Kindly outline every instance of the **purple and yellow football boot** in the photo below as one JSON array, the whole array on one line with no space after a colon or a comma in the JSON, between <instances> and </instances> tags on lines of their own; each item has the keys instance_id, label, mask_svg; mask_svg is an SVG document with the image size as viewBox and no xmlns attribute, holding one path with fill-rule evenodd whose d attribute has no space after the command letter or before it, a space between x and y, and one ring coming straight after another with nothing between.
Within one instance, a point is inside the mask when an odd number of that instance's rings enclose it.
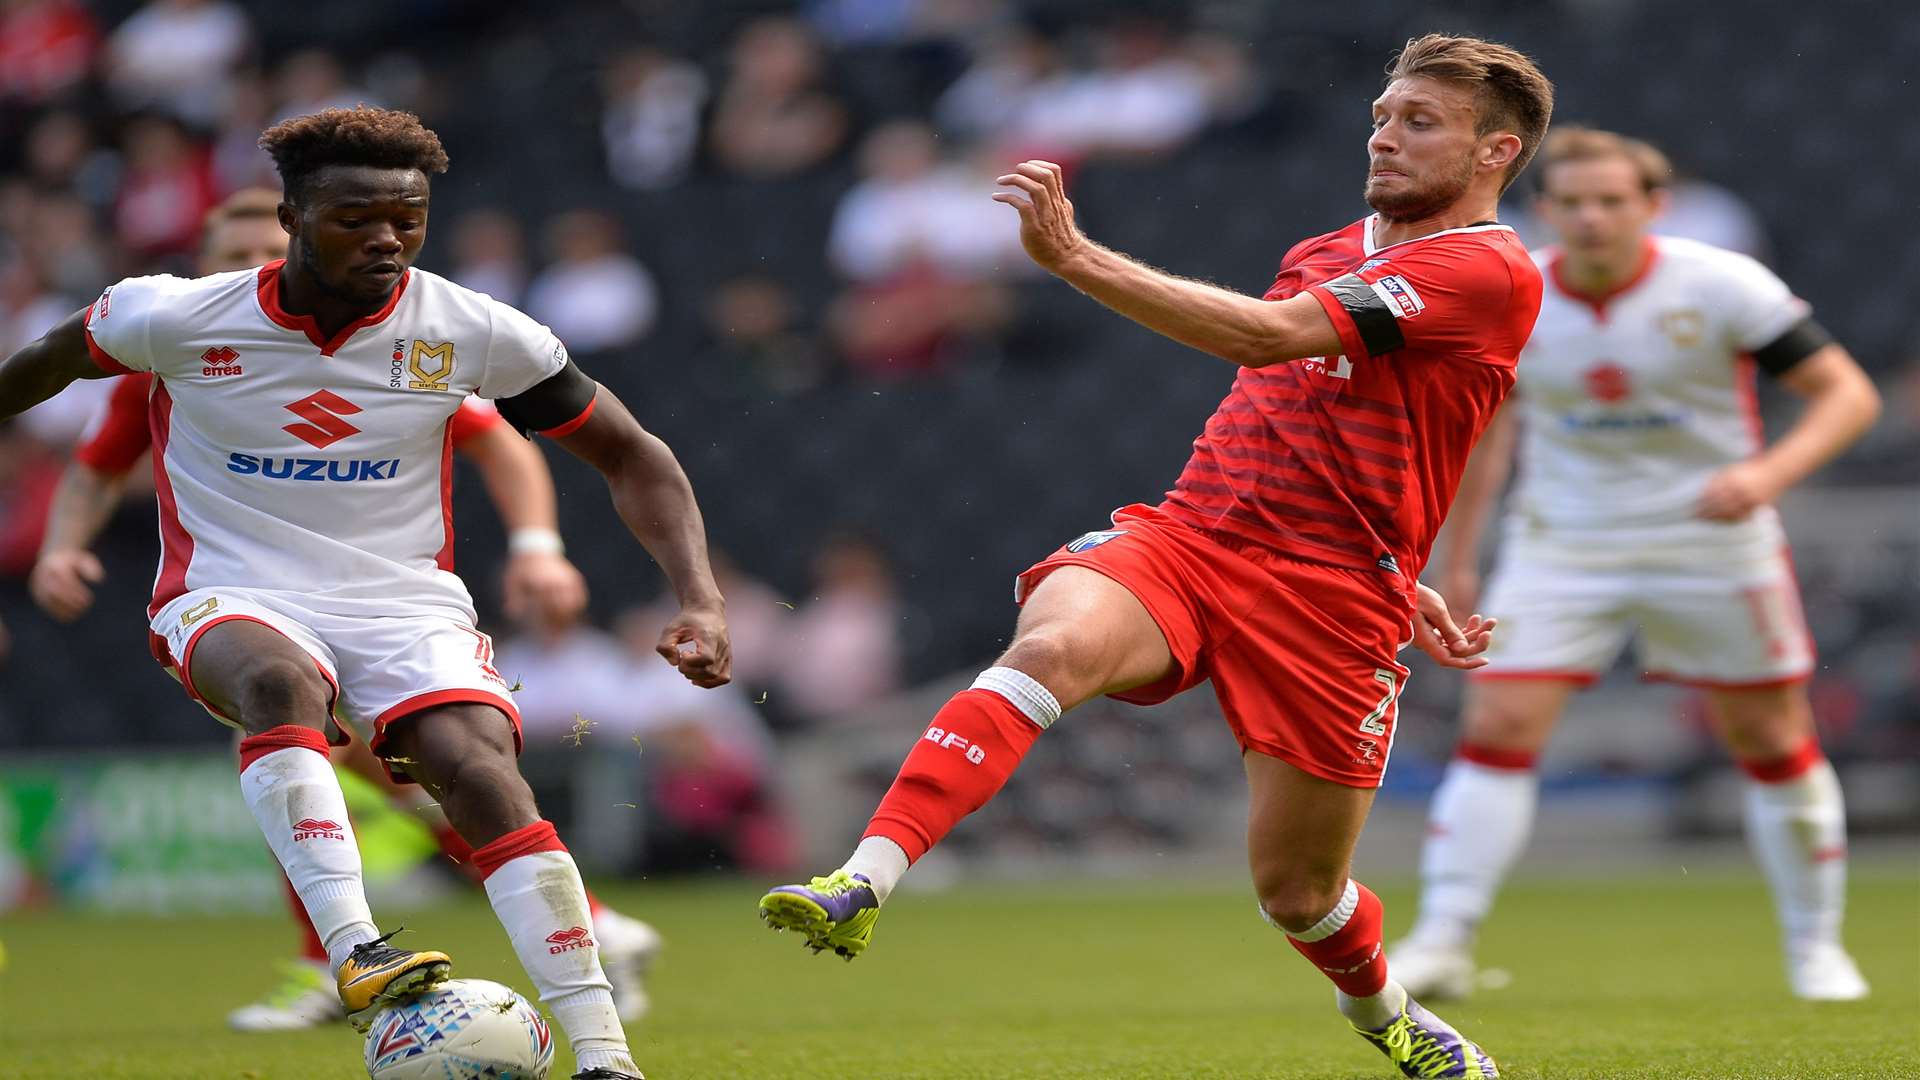
<instances>
[{"instance_id":1,"label":"purple and yellow football boot","mask_svg":"<svg viewBox=\"0 0 1920 1080\"><path fill-rule=\"evenodd\" d=\"M759 901L759 917L776 931L794 930L803 933L806 945L816 953L829 950L850 961L868 947L879 912L879 902L867 878L840 870L826 877L815 877L806 885L783 885L772 890Z\"/></svg>"},{"instance_id":2,"label":"purple and yellow football boot","mask_svg":"<svg viewBox=\"0 0 1920 1080\"><path fill-rule=\"evenodd\" d=\"M1444 1021L1409 997L1400 1015L1383 1029L1369 1031L1355 1026L1355 1031L1386 1054L1404 1076L1426 1080L1462 1078L1498 1078L1498 1068L1492 1057Z\"/></svg>"}]
</instances>

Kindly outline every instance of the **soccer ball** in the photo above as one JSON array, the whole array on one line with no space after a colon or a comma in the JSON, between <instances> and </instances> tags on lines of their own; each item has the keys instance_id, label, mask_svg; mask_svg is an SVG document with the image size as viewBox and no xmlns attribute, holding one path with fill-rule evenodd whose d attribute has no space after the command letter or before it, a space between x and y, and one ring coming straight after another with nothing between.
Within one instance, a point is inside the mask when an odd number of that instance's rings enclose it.
<instances>
[{"instance_id":1,"label":"soccer ball","mask_svg":"<svg viewBox=\"0 0 1920 1080\"><path fill-rule=\"evenodd\" d=\"M378 1014L365 1039L365 1063L372 1080L545 1080L555 1055L549 1024L527 1000L507 986L485 980L459 979Z\"/></svg>"}]
</instances>

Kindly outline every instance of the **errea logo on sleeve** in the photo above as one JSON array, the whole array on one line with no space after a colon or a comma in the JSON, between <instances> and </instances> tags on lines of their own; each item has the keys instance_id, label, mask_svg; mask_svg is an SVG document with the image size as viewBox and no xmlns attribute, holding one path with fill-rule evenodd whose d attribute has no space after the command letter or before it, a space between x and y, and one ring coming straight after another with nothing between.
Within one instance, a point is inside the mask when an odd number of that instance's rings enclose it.
<instances>
[{"instance_id":1,"label":"errea logo on sleeve","mask_svg":"<svg viewBox=\"0 0 1920 1080\"><path fill-rule=\"evenodd\" d=\"M1388 275L1371 284L1372 291L1386 304L1394 317L1404 319L1413 318L1424 310L1424 303L1410 282L1398 275Z\"/></svg>"}]
</instances>

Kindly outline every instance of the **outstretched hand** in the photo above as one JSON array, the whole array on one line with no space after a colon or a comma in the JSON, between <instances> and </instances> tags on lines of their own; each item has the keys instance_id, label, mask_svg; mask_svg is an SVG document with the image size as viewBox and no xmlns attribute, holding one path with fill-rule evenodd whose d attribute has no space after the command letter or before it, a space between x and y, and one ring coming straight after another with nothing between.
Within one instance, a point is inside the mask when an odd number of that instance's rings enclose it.
<instances>
[{"instance_id":1,"label":"outstretched hand","mask_svg":"<svg viewBox=\"0 0 1920 1080\"><path fill-rule=\"evenodd\" d=\"M724 617L720 612L704 609L683 609L664 627L655 651L675 667L691 682L703 688L715 688L730 682L731 652L730 641Z\"/></svg>"},{"instance_id":2,"label":"outstretched hand","mask_svg":"<svg viewBox=\"0 0 1920 1080\"><path fill-rule=\"evenodd\" d=\"M1462 624L1456 624L1449 611L1446 600L1435 590L1423 584L1416 584L1416 611L1414 619L1414 644L1441 666L1462 670L1471 670L1486 666L1489 661L1482 654L1490 647L1497 620L1473 614Z\"/></svg>"},{"instance_id":3,"label":"outstretched hand","mask_svg":"<svg viewBox=\"0 0 1920 1080\"><path fill-rule=\"evenodd\" d=\"M998 178L996 183L1011 190L996 192L991 198L1016 208L1020 216L1022 245L1035 263L1051 272L1056 272L1089 243L1074 221L1072 204L1065 194L1061 166L1044 160L1029 160L1016 165L1013 171Z\"/></svg>"}]
</instances>

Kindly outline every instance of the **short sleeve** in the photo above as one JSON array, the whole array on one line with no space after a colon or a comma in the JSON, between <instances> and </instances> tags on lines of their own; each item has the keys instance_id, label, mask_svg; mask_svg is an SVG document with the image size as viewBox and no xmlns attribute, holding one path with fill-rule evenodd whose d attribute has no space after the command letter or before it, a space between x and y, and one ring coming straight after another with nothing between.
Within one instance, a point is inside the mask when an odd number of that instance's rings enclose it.
<instances>
[{"instance_id":1,"label":"short sleeve","mask_svg":"<svg viewBox=\"0 0 1920 1080\"><path fill-rule=\"evenodd\" d=\"M510 306L489 300L492 316L486 368L476 392L481 398L496 399L513 397L558 373L568 362L567 350L550 329Z\"/></svg>"},{"instance_id":2,"label":"short sleeve","mask_svg":"<svg viewBox=\"0 0 1920 1080\"><path fill-rule=\"evenodd\" d=\"M152 375L136 372L117 381L101 408L89 422L74 453L75 460L104 475L118 477L130 471L152 443L147 411Z\"/></svg>"},{"instance_id":3,"label":"short sleeve","mask_svg":"<svg viewBox=\"0 0 1920 1080\"><path fill-rule=\"evenodd\" d=\"M182 280L168 276L152 276L125 279L105 289L86 314L84 332L89 352L96 365L111 374L151 371L153 364L150 344L154 314L165 309L165 299L170 286Z\"/></svg>"},{"instance_id":4,"label":"short sleeve","mask_svg":"<svg viewBox=\"0 0 1920 1080\"><path fill-rule=\"evenodd\" d=\"M451 438L456 447L505 424L504 420L492 404L477 397L470 396L463 400L451 419Z\"/></svg>"},{"instance_id":5,"label":"short sleeve","mask_svg":"<svg viewBox=\"0 0 1920 1080\"><path fill-rule=\"evenodd\" d=\"M1377 356L1405 349L1480 355L1485 345L1489 314L1505 310L1511 299L1514 285L1504 259L1492 246L1469 239L1416 245L1362 270L1311 287L1306 291L1322 304L1337 330L1346 356Z\"/></svg>"},{"instance_id":6,"label":"short sleeve","mask_svg":"<svg viewBox=\"0 0 1920 1080\"><path fill-rule=\"evenodd\" d=\"M1719 294L1715 307L1725 320L1729 344L1740 352L1751 353L1773 343L1810 316L1811 306L1793 294L1790 288L1767 267L1748 256L1722 251L1724 262L1716 282Z\"/></svg>"}]
</instances>

